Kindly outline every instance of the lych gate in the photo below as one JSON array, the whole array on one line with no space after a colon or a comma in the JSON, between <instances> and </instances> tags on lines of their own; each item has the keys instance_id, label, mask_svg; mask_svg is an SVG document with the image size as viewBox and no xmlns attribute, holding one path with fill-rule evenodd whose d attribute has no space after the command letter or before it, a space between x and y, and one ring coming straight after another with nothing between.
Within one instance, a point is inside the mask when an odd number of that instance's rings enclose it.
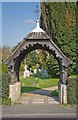
<instances>
[{"instance_id":1,"label":"lych gate","mask_svg":"<svg viewBox=\"0 0 78 120\"><path fill-rule=\"evenodd\" d=\"M60 70L60 77L58 85L58 90L60 103L62 103L66 104L67 102L67 69L70 64L73 64L73 62L62 53L62 52L53 41L46 33L46 32L39 27L39 20L36 20L37 24L36 28L29 33L23 40L22 42L18 47L12 54L12 55L3 63L7 65L9 70L11 79L10 82L10 90L9 97L11 97L12 101L16 101L19 98L21 90L20 82L19 77L19 69L21 61L24 59L27 54L36 49L42 49L49 52L51 54L55 57L58 62Z\"/></svg>"}]
</instances>

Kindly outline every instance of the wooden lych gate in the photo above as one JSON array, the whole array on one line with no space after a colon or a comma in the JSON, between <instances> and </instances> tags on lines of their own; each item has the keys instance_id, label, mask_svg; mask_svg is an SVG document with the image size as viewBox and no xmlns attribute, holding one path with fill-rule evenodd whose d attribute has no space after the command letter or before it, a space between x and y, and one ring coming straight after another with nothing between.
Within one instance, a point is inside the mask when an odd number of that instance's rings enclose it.
<instances>
[{"instance_id":1,"label":"wooden lych gate","mask_svg":"<svg viewBox=\"0 0 78 120\"><path fill-rule=\"evenodd\" d=\"M69 65L73 64L73 63L70 59L66 57L58 47L53 41L46 33L43 29L40 28L39 24L39 20L36 21L37 25L36 28L31 31L23 40L22 42L18 47L7 60L4 61L4 65L5 63L8 67L11 79L10 80L10 91L9 96L11 97L12 101L16 101L19 98L21 89L19 77L19 70L21 62L26 56L26 55L32 51L37 49L41 49L47 51L55 57L58 62L60 73L60 77L58 85L58 90L60 103L62 103L66 104L67 102L67 69Z\"/></svg>"}]
</instances>

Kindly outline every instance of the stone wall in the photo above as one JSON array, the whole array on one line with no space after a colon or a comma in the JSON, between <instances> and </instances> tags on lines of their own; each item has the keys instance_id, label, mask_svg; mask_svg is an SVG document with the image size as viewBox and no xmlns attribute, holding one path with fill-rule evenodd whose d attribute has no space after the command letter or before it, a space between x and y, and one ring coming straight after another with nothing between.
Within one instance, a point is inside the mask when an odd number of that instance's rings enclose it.
<instances>
[{"instance_id":1,"label":"stone wall","mask_svg":"<svg viewBox=\"0 0 78 120\"><path fill-rule=\"evenodd\" d=\"M59 81L58 86L58 93L59 99L61 104L67 104L67 85L61 83L61 81Z\"/></svg>"},{"instance_id":2,"label":"stone wall","mask_svg":"<svg viewBox=\"0 0 78 120\"><path fill-rule=\"evenodd\" d=\"M14 83L13 85L9 85L9 96L11 99L13 104L15 102L19 99L21 92L21 83L19 82Z\"/></svg>"}]
</instances>

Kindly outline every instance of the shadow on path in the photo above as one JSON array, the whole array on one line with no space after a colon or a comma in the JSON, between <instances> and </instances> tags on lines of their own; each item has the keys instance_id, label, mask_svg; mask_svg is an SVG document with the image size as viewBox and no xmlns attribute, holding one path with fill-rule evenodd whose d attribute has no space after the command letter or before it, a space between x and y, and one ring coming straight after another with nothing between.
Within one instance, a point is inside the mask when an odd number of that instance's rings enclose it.
<instances>
[{"instance_id":1,"label":"shadow on path","mask_svg":"<svg viewBox=\"0 0 78 120\"><path fill-rule=\"evenodd\" d=\"M30 97L33 96L33 97L36 97L36 96L42 96L43 97L43 96L46 96L50 98L53 98L55 101L59 101L59 99L58 99L58 94L56 90L59 88L57 86L54 86L54 87L49 87L49 88L42 88L42 89L41 88L37 88L37 87L28 87L28 86L27 87L22 87L22 92L24 96L30 96ZM52 95L52 92L55 93ZM52 96L51 95L52 95Z\"/></svg>"}]
</instances>

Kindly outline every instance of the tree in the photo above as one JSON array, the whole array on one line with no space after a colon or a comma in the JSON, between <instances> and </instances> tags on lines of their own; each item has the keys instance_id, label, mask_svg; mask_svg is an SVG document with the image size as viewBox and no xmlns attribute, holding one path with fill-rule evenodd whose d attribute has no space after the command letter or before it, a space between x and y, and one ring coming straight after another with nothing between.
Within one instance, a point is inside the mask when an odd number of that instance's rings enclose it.
<instances>
[{"instance_id":1,"label":"tree","mask_svg":"<svg viewBox=\"0 0 78 120\"><path fill-rule=\"evenodd\" d=\"M46 17L45 16L47 26L48 30L49 33L48 33L53 40L62 51L65 55L75 62L76 62L76 3L74 2L45 2L44 4L42 3L45 7L45 11ZM72 65L71 74L76 72L76 65ZM44 14L42 9L42 15L43 15ZM45 23L44 21L43 19L44 24ZM43 18L44 19L44 17L42 16Z\"/></svg>"},{"instance_id":2,"label":"tree","mask_svg":"<svg viewBox=\"0 0 78 120\"><path fill-rule=\"evenodd\" d=\"M38 66L35 66L39 63L38 56L36 52L37 51L33 51L29 53L28 53L25 58L26 59L22 60L20 68L20 74L22 75L24 70L24 66L27 65L28 68L26 68L30 70L31 67L32 71Z\"/></svg>"},{"instance_id":3,"label":"tree","mask_svg":"<svg viewBox=\"0 0 78 120\"><path fill-rule=\"evenodd\" d=\"M46 64L48 72L52 77L59 77L60 72L59 71L59 66L57 61L54 57L53 55L49 55L49 56L46 60Z\"/></svg>"},{"instance_id":4,"label":"tree","mask_svg":"<svg viewBox=\"0 0 78 120\"><path fill-rule=\"evenodd\" d=\"M6 46L3 46L2 51L2 60L4 60L10 56L11 55L11 51L10 47Z\"/></svg>"},{"instance_id":5,"label":"tree","mask_svg":"<svg viewBox=\"0 0 78 120\"><path fill-rule=\"evenodd\" d=\"M45 66L46 62L45 64L46 60L46 57L47 55L45 51L43 50L39 50L38 56L39 60L39 62L41 65Z\"/></svg>"}]
</instances>

